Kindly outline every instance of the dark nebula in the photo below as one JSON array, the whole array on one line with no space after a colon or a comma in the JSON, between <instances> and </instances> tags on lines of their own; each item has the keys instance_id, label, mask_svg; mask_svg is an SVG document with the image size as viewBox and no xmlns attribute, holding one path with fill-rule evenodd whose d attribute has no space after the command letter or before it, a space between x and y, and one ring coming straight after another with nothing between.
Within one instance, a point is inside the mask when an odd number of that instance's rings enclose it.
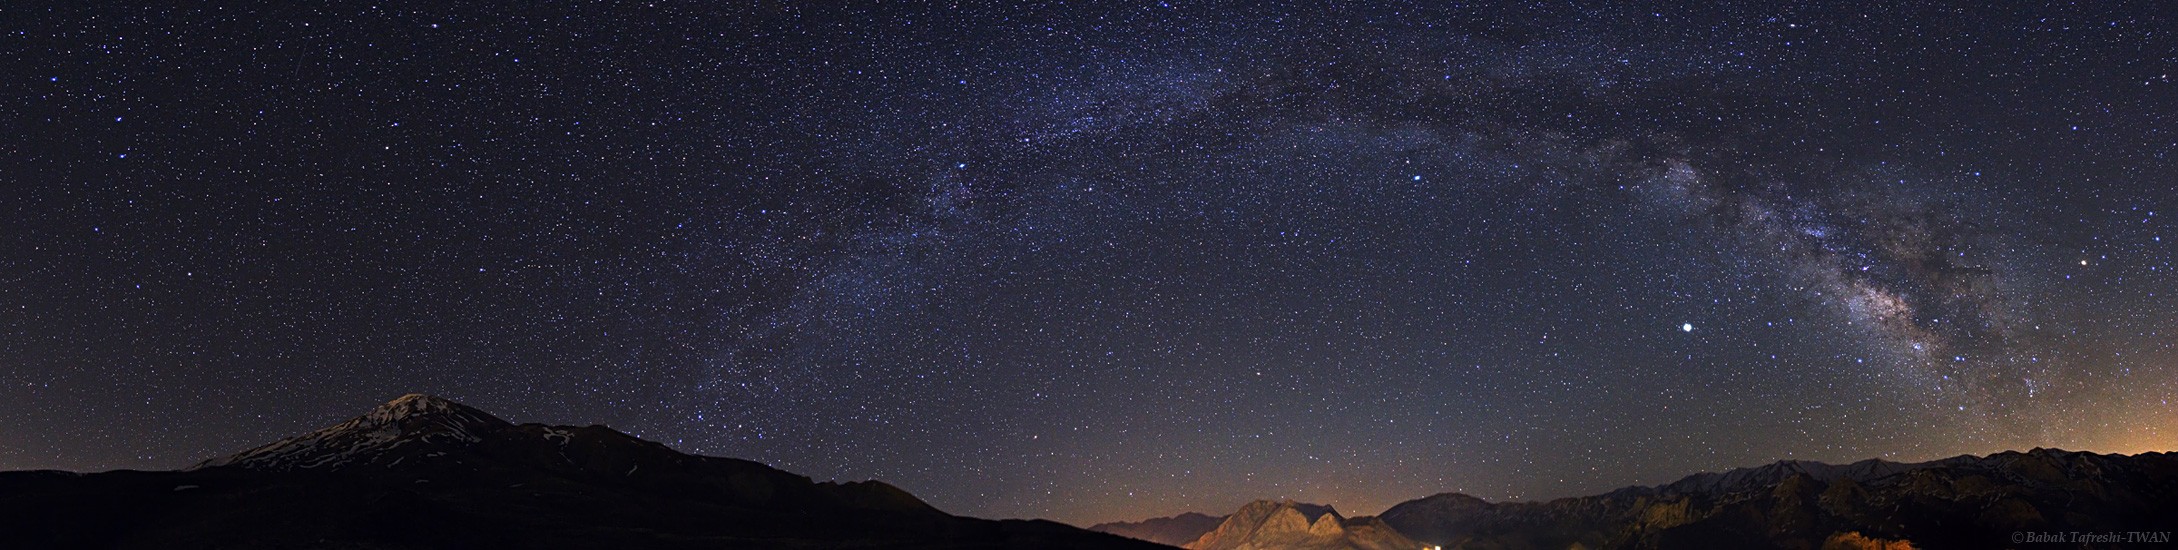
<instances>
[{"instance_id":1,"label":"dark nebula","mask_svg":"<svg viewBox=\"0 0 2178 550\"><path fill-rule=\"evenodd\" d=\"M2178 448L2177 241L2178 21L2153 1L2057 9L1728 4L1700 8L1566 2L1494 7L1151 4L821 8L775 3L576 3L503 8L425 3L130 8L59 3L0 8L0 118L12 139L0 140L0 469L174 468L325 425L409 391L444 395L518 421L611 425L689 452L746 458L823 479L884 479L957 514L1089 522L1230 509L1255 498L1297 498L1360 514L1444 490L1503 500L1577 495L1782 459L1911 461L2039 446L2121 453Z\"/></svg>"}]
</instances>

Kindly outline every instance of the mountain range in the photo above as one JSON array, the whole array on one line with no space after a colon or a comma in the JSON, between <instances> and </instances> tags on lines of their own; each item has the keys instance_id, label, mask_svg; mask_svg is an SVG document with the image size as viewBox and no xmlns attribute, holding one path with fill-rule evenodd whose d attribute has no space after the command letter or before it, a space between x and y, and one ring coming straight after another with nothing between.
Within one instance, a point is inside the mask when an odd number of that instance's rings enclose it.
<instances>
[{"instance_id":1,"label":"mountain range","mask_svg":"<svg viewBox=\"0 0 2178 550\"><path fill-rule=\"evenodd\" d=\"M1763 466L1692 475L1662 486L1625 488L1599 495L1534 502L1493 502L1457 493L1440 494L1397 504L1374 519L1423 548L1501 549L1617 548L1800 548L1813 549L1998 548L2048 546L2052 536L2066 547L2128 547L2137 543L2168 544L2178 523L2178 453L2124 455L2035 449L1913 463L1868 460L1840 465L1806 461L1783 461ZM1346 548L1338 543L1296 543L1286 534L1252 538L1256 546L1229 545L1235 521L1266 505L1258 501L1216 527L1181 529L1176 522L1107 523L1091 529L1133 537L1149 524L1163 525L1153 541L1191 540L1183 546L1196 550L1236 548ZM2107 535L2098 539L2074 539L2078 534Z\"/></svg>"},{"instance_id":2,"label":"mountain range","mask_svg":"<svg viewBox=\"0 0 2178 550\"><path fill-rule=\"evenodd\" d=\"M171 548L375 550L457 548L1005 548L1148 549L1165 547L1041 520L985 520L947 515L902 490L880 482L823 483L754 462L686 454L607 428L514 424L449 400L409 394L337 425L175 471L118 471L84 474L54 471L0 472L0 548Z\"/></svg>"},{"instance_id":3,"label":"mountain range","mask_svg":"<svg viewBox=\"0 0 2178 550\"><path fill-rule=\"evenodd\" d=\"M2122 455L2036 449L1914 463L1864 461L1841 466L1795 460L1717 474L1699 474L1663 486L1626 488L1601 495L1522 503L1490 503L1461 494L1441 494L1395 505L1380 516L1393 527L1426 543L1453 548L1832 548L1836 547L1995 548L2019 546L2013 535L2080 532L2141 533L2144 538L2167 540L2178 523L2178 453Z\"/></svg>"},{"instance_id":4,"label":"mountain range","mask_svg":"<svg viewBox=\"0 0 2178 550\"><path fill-rule=\"evenodd\" d=\"M1452 492L1399 503L1376 517L1346 517L1328 506L1282 501L1255 501L1224 517L1195 514L1078 528L1043 520L990 520L953 516L883 482L820 482L751 461L687 454L601 426L515 424L446 399L412 393L338 424L174 471L0 471L0 548L168 548L381 550L459 548L996 548L1252 550L1289 549L1327 550L1617 548L1883 548L2121 547L2169 543L2178 521L2178 453L2119 455L2044 449L1908 463L1869 460L1841 465L1796 461L1689 476L1671 483L1540 502L1493 502Z\"/></svg>"}]
</instances>

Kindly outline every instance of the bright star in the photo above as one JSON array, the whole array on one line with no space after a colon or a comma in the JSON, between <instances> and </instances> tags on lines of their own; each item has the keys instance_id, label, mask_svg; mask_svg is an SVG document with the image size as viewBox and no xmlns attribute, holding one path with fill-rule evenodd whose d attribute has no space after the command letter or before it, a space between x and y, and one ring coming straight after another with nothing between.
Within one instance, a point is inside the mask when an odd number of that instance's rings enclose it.
<instances>
[{"instance_id":1,"label":"bright star","mask_svg":"<svg viewBox=\"0 0 2178 550\"><path fill-rule=\"evenodd\" d=\"M1694 330L1694 326L1689 323L1685 323L1680 326L1681 332L1691 332Z\"/></svg>"}]
</instances>

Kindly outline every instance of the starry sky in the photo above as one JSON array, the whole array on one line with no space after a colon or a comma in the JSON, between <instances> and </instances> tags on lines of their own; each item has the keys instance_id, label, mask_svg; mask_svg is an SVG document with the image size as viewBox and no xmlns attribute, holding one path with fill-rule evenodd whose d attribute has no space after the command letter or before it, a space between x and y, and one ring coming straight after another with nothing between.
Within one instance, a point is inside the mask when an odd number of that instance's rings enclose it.
<instances>
[{"instance_id":1,"label":"starry sky","mask_svg":"<svg viewBox=\"0 0 2178 550\"><path fill-rule=\"evenodd\" d=\"M1914 460L2042 446L2114 452L2178 449L2178 162L2178 18L2154 2L2002 11L1916 2L1839 5L1577 3L1226 5L1178 1L1133 3L873 4L844 8L763 2L556 2L509 8L465 2L216 2L193 8L31 1L0 12L0 469L169 469L333 423L406 392L438 393L519 422L602 423L690 452L748 458L821 479L884 479L956 514L1091 522L1232 509L1251 498L1297 498L1364 514L1438 491L1514 500L1571 496L1786 458Z\"/></svg>"}]
</instances>

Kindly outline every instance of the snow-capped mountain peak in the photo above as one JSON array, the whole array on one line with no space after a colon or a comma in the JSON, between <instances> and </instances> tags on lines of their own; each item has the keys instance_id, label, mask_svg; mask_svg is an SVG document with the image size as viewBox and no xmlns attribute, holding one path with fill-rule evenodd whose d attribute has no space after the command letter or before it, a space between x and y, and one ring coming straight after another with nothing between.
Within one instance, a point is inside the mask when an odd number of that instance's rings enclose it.
<instances>
[{"instance_id":1,"label":"snow-capped mountain peak","mask_svg":"<svg viewBox=\"0 0 2178 550\"><path fill-rule=\"evenodd\" d=\"M420 418L454 421L458 424L481 424L504 425L505 422L473 408L440 397L418 393L410 393L375 408L362 417L366 421L379 424L400 423Z\"/></svg>"},{"instance_id":2,"label":"snow-capped mountain peak","mask_svg":"<svg viewBox=\"0 0 2178 550\"><path fill-rule=\"evenodd\" d=\"M363 464L381 463L390 466L404 459L391 451L418 444L445 445L466 445L482 441L485 434L513 425L476 409L443 398L422 394L408 394L374 408L367 413L330 427L286 439L230 456L216 458L196 464L192 469L226 466L279 471L307 469L336 470Z\"/></svg>"}]
</instances>

